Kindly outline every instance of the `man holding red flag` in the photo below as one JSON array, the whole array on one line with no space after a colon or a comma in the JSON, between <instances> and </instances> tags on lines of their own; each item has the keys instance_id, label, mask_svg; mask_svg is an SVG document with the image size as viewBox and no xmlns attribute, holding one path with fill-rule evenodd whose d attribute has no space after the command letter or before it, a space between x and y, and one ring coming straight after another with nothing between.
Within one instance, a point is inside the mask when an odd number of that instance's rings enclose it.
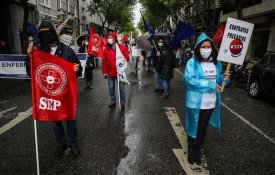
<instances>
[{"instance_id":1,"label":"man holding red flag","mask_svg":"<svg viewBox=\"0 0 275 175\"><path fill-rule=\"evenodd\" d=\"M81 76L82 68L80 62L71 48L59 41L57 34L52 24L48 21L43 21L38 29L38 36L40 43L39 49L33 49L33 45L31 43L27 50L31 60L32 91L33 111L33 120L53 121L53 128L55 137L58 144L54 153L55 158L62 156L67 147L65 132L62 121L66 121L67 127L68 145L73 156L78 156L80 152L77 143L77 136L75 114L76 110L77 88L76 77Z\"/></svg>"},{"instance_id":2,"label":"man holding red flag","mask_svg":"<svg viewBox=\"0 0 275 175\"><path fill-rule=\"evenodd\" d=\"M104 51L104 55L102 58L102 71L105 79L107 79L108 77L109 92L111 99L111 103L107 107L112 108L116 106L115 86L115 82L120 80L117 80L117 76L116 57L116 45L118 41L116 32L111 32L108 36L108 43L105 48ZM121 109L124 110L125 108L125 82L120 81L120 83L119 83ZM128 50L124 45L120 44L118 46L126 60L127 61L129 61L129 55Z\"/></svg>"}]
</instances>

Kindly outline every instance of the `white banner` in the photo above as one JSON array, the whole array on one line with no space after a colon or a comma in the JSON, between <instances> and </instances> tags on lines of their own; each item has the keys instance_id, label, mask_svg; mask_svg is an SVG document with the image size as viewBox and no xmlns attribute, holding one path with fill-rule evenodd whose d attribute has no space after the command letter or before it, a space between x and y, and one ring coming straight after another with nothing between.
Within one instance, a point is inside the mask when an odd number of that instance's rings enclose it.
<instances>
[{"instance_id":1,"label":"white banner","mask_svg":"<svg viewBox=\"0 0 275 175\"><path fill-rule=\"evenodd\" d=\"M245 58L245 57L250 40L251 36L254 26L254 24L239 20L231 18L228 18L227 21L225 30L221 44L218 55L218 60L235 64L242 65Z\"/></svg>"},{"instance_id":2,"label":"white banner","mask_svg":"<svg viewBox=\"0 0 275 175\"><path fill-rule=\"evenodd\" d=\"M132 54L133 58L135 56L141 56L141 50L140 49L132 48Z\"/></svg>"},{"instance_id":3,"label":"white banner","mask_svg":"<svg viewBox=\"0 0 275 175\"><path fill-rule=\"evenodd\" d=\"M17 54L0 54L0 78L22 79L29 79L29 76L27 75L26 68L25 60L27 59L27 55ZM84 71L86 63L86 59L87 55L84 53L79 53L77 54L76 54L81 63L82 67L83 67L82 76L81 78L84 78Z\"/></svg>"}]
</instances>

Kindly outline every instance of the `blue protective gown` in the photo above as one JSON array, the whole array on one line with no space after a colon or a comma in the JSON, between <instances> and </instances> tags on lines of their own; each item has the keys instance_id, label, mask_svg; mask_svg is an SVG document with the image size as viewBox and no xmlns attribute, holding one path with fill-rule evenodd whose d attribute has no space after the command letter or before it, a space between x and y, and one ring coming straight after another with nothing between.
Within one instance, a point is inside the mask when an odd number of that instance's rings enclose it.
<instances>
[{"instance_id":1,"label":"blue protective gown","mask_svg":"<svg viewBox=\"0 0 275 175\"><path fill-rule=\"evenodd\" d=\"M210 80L204 78L204 74L202 68L198 59L194 55L187 63L183 77L183 81L185 86L186 102L186 131L188 136L195 138L197 137L198 124L199 118L200 107L202 101L203 93L207 92L209 93L214 92L217 84L221 85L223 80L223 75L221 63L217 60L216 67L217 76L216 79L216 83L214 82ZM210 124L216 128L217 128L219 132L221 131L220 116L220 93L217 93L215 107L212 115L210 120ZM198 45L198 44L207 39L213 41L203 32L198 38L195 45L195 49Z\"/></svg>"}]
</instances>

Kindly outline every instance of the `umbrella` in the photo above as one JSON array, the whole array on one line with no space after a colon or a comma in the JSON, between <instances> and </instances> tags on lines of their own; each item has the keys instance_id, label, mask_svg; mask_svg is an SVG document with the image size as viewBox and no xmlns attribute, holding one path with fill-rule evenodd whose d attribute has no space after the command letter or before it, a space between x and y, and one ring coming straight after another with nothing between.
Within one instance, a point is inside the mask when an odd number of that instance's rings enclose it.
<instances>
[{"instance_id":1,"label":"umbrella","mask_svg":"<svg viewBox=\"0 0 275 175\"><path fill-rule=\"evenodd\" d=\"M156 41L158 41L156 40L160 37L164 38L164 40L168 43L172 42L171 41L171 35L169 33L165 32L157 32L159 33L155 33L151 38L152 39Z\"/></svg>"},{"instance_id":2,"label":"umbrella","mask_svg":"<svg viewBox=\"0 0 275 175\"><path fill-rule=\"evenodd\" d=\"M80 47L82 45L82 41L86 39L90 40L89 39L89 35L87 34L80 36L77 38L77 45Z\"/></svg>"},{"instance_id":3,"label":"umbrella","mask_svg":"<svg viewBox=\"0 0 275 175\"><path fill-rule=\"evenodd\" d=\"M152 50L152 46L149 40L148 41L148 36L138 36L140 37L136 38L136 42L139 47L143 50L146 51L150 51Z\"/></svg>"}]
</instances>

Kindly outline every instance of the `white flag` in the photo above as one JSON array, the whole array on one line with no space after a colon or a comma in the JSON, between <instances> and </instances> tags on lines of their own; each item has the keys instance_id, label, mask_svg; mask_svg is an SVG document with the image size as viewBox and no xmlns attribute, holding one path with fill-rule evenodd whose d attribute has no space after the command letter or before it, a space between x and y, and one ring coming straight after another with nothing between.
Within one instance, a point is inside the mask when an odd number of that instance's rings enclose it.
<instances>
[{"instance_id":1,"label":"white flag","mask_svg":"<svg viewBox=\"0 0 275 175\"><path fill-rule=\"evenodd\" d=\"M121 52L120 48L119 47L117 43L116 46L116 63L117 73L118 81L125 82L130 85L130 82L126 79L126 75L125 70L127 67L127 62L124 56Z\"/></svg>"},{"instance_id":2,"label":"white flag","mask_svg":"<svg viewBox=\"0 0 275 175\"><path fill-rule=\"evenodd\" d=\"M59 36L62 30L71 18L69 18L67 19L56 28L57 35Z\"/></svg>"}]
</instances>

